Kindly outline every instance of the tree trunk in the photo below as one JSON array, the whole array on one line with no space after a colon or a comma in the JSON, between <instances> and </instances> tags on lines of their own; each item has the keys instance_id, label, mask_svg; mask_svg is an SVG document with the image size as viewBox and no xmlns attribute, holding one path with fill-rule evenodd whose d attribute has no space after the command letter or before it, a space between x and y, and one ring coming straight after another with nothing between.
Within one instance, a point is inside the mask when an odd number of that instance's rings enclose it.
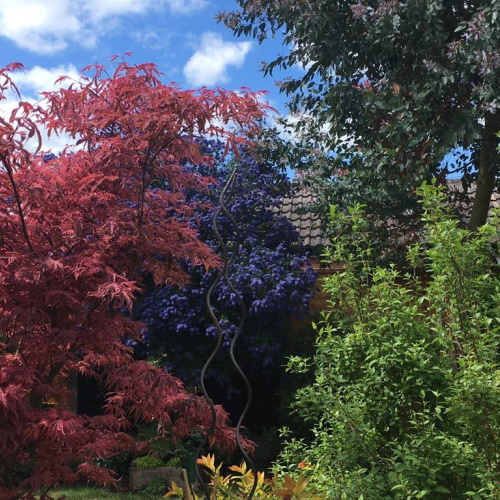
<instances>
[{"instance_id":1,"label":"tree trunk","mask_svg":"<svg viewBox=\"0 0 500 500\"><path fill-rule=\"evenodd\" d=\"M499 168L499 154L497 150L497 139L496 135L500 130L500 112L493 114L486 113L485 117L485 123L482 136L482 142L479 163L479 167L476 190L474 197L473 205L469 222L469 230L474 231L486 223L492 195L495 187L496 178Z\"/></svg>"}]
</instances>

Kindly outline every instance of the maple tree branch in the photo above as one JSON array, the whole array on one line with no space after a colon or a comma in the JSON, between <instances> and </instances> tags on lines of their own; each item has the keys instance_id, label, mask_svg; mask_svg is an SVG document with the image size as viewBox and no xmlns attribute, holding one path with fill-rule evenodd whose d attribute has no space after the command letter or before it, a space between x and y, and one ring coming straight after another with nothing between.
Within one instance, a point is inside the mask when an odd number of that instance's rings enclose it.
<instances>
[{"instance_id":1,"label":"maple tree branch","mask_svg":"<svg viewBox=\"0 0 500 500\"><path fill-rule=\"evenodd\" d=\"M20 197L18 189L14 179L12 168L5 154L0 154L0 158L5 166L7 171L8 176L13 190L14 196L18 210L21 226L24 238L30 251L30 252L34 253L34 249L30 240L28 233L25 219L23 211Z\"/></svg>"},{"instance_id":2,"label":"maple tree branch","mask_svg":"<svg viewBox=\"0 0 500 500\"><path fill-rule=\"evenodd\" d=\"M147 159L149 155L150 145L148 145L148 150L146 153L146 160L143 165L141 171L142 169L141 183L139 192L138 197L138 226L141 226L143 222L145 197L146 185L147 163Z\"/></svg>"},{"instance_id":3,"label":"maple tree branch","mask_svg":"<svg viewBox=\"0 0 500 500\"><path fill-rule=\"evenodd\" d=\"M153 140L149 142L145 160L142 167L142 172L141 185L139 194L138 199L138 225L141 226L143 222L144 214L144 208L146 189L146 177L150 163L151 165L161 153L170 146L170 145L180 134L175 137L170 139L159 148L155 153L151 153L151 147L154 140L158 139L161 134L161 130Z\"/></svg>"}]
</instances>

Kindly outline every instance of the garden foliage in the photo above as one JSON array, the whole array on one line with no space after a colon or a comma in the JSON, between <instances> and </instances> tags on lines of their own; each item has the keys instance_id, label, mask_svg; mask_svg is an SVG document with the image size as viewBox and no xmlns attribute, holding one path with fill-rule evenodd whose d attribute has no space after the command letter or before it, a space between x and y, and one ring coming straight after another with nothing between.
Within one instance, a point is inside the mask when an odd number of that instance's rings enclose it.
<instances>
[{"instance_id":1,"label":"garden foliage","mask_svg":"<svg viewBox=\"0 0 500 500\"><path fill-rule=\"evenodd\" d=\"M200 227L200 238L220 255L221 250L213 229L212 220L219 205L219 195L234 168L238 173L234 198L227 203L227 208L237 226L236 231L226 214L222 213L217 217L218 231L232 253L237 232L241 243L229 271L231 281L243 300L248 314L244 330L238 341L238 349L246 354L240 359L244 370L266 372L276 368L284 330L291 313L304 314L307 310L316 277L303 252L298 235L291 222L278 213L282 198L290 185L273 163L259 156L258 151L242 144L237 157L223 158L223 143L215 141L204 141L201 146L203 151L218 159L211 168L196 164L191 170L201 175L212 175L215 181L207 192L193 191L188 199L206 208L196 214ZM217 331L208 313L206 302L207 291L215 279L215 272L191 265L188 269L191 279L184 288L158 287L145 297L139 308L139 318L147 324L144 346L137 346L154 356L164 355L162 362L187 383L198 384L200 371L213 347ZM220 319L224 339L223 345L227 347L237 331L241 313L237 298L224 280L212 293L212 302L216 315ZM212 379L233 390L229 358L225 364L219 357L216 369L207 375Z\"/></svg>"},{"instance_id":2,"label":"garden foliage","mask_svg":"<svg viewBox=\"0 0 500 500\"><path fill-rule=\"evenodd\" d=\"M317 349L313 359L293 358L287 368L297 371L313 369L314 381L297 392L294 410L312 426L312 443L289 438L281 458L281 465L286 468L301 460L308 463L307 470L317 486L323 488L329 499L360 499L371 500L428 498L433 500L492 499L500 496L500 364L500 286L497 267L492 251L498 242L498 216L473 234L459 228L459 223L447 213L443 192L425 184L419 191L424 214L425 229L418 244L408 251L407 259L414 272L402 275L393 267L373 267L370 242L365 237L366 223L360 207L352 208L347 219L333 207L331 211L332 225L349 223L358 244L353 251L339 236L325 255L328 262L343 262L344 270L326 280L325 288L332 300L322 322L317 325Z\"/></svg>"},{"instance_id":3,"label":"garden foliage","mask_svg":"<svg viewBox=\"0 0 500 500\"><path fill-rule=\"evenodd\" d=\"M264 112L256 94L246 91L237 93L215 90L184 91L174 85L163 85L154 64L133 66L120 61L111 76L100 66L86 68L86 76L58 91L44 93L40 106L21 101L9 118L0 117L0 423L0 498L32 498L32 491L58 483L80 480L109 483L114 480L110 472L97 466L95 460L135 446L125 431L136 423L156 422L160 430L179 437L210 426L211 414L205 400L186 393L180 380L144 361L134 362L131 349L124 344L124 338L139 339L142 325L119 312L135 302L145 274L151 275L156 283L184 285L189 278L184 263L209 269L219 265L220 259L198 238L197 229L189 224L195 208L186 198L187 191L207 188L210 181L185 167L186 163L211 165L215 159L199 150L200 137L219 136L230 150L241 141L229 128L230 123L242 130L251 128ZM76 415L64 407L72 397L69 381L77 375L99 378L106 391L105 415L94 417ZM66 135L78 146L57 156L44 154L39 131ZM227 425L227 414L217 406L215 440L222 448L235 445L235 433ZM22 66L15 63L0 71L0 100L10 92L17 92L11 73ZM157 178L163 181L163 189L153 187Z\"/></svg>"},{"instance_id":4,"label":"garden foliage","mask_svg":"<svg viewBox=\"0 0 500 500\"><path fill-rule=\"evenodd\" d=\"M500 129L500 4L499 0L480 0L466 3L461 0L376 1L302 0L238 0L238 10L219 16L236 35L252 36L261 43L277 34L284 35L284 49L263 67L267 73L283 69L289 77L280 82L281 89L290 97L290 107L295 116L290 125L299 145L287 144L288 156L309 175L304 179L319 194L314 207L320 216L326 215L330 204L352 205L363 202L374 233L384 248L399 246L401 238L412 239L418 234L419 213L415 190L425 179L438 178L442 183L451 172L467 184L477 181L473 208L469 223L472 230L485 222L490 202L498 177L500 162L495 135ZM442 161L454 148L458 148L454 162Z\"/></svg>"},{"instance_id":5,"label":"garden foliage","mask_svg":"<svg viewBox=\"0 0 500 500\"><path fill-rule=\"evenodd\" d=\"M254 473L244 462L239 466L234 465L229 467L230 473L224 476L222 472L222 463L216 465L214 455L209 454L198 459L198 464L204 467L209 479L209 500L233 500L253 498L260 500L269 499L300 500L325 500L323 496L317 495L309 484L310 480L300 473L296 480L289 475L280 476L275 473L272 478L267 478L263 472ZM170 490L164 497L173 500L183 500L184 496L182 488L173 483ZM208 499L206 494L199 496L193 491L195 500Z\"/></svg>"}]
</instances>

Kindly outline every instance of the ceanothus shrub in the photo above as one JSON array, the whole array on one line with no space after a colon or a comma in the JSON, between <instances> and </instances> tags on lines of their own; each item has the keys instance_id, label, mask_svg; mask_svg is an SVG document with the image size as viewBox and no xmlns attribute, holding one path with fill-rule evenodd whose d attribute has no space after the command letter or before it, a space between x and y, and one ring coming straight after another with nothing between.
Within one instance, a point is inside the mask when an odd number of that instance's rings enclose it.
<instances>
[{"instance_id":1,"label":"ceanothus shrub","mask_svg":"<svg viewBox=\"0 0 500 500\"><path fill-rule=\"evenodd\" d=\"M247 310L247 322L237 344L238 360L244 369L264 373L274 370L280 358L284 332L291 314L303 315L307 311L316 278L303 249L297 232L291 223L279 213L280 199L289 186L286 177L269 162L256 160L247 148L241 147L239 157L223 158L223 145L216 141L206 141L203 145L207 154L219 158L214 166L199 166L191 167L198 173L211 176L216 180L209 191L188 194L190 199L210 208L198 211L197 222L201 238L219 253L221 252L212 227L212 219L219 202L219 195L233 168L237 168L239 173L234 197L227 207L237 224L241 239L239 251L235 257L230 271L231 281L241 295ZM196 384L203 364L214 346L217 331L208 313L206 302L207 293L216 276L216 272L206 272L199 266L189 268L191 281L185 288L167 287L155 287L142 301L137 317L148 326L144 333L144 345L139 348L152 357L162 357L162 364L187 383ZM223 345L226 351L237 330L240 319L240 311L236 297L225 282L221 282L212 294L212 303L223 330ZM232 390L231 378L234 374L229 368L223 353L216 363L216 368L207 375ZM218 218L219 232L231 251L234 243L235 233L227 215L221 214Z\"/></svg>"}]
</instances>

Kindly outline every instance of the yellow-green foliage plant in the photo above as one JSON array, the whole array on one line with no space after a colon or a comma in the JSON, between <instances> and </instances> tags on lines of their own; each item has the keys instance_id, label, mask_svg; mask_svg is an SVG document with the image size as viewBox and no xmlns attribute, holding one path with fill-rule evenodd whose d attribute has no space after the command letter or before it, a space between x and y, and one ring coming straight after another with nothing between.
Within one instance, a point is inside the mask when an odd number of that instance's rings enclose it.
<instances>
[{"instance_id":1,"label":"yellow-green foliage plant","mask_svg":"<svg viewBox=\"0 0 500 500\"><path fill-rule=\"evenodd\" d=\"M425 229L419 236L421 243L410 248L407 255L408 270L372 265L371 243L365 236L366 225L362 207L355 207L345 216L335 209L331 211L332 225L351 226L349 243L338 234L326 254L328 262L343 262L344 270L328 278L324 287L332 299L317 330L316 353L311 359L295 357L289 361L288 369L299 371L311 370L314 381L296 393L294 409L311 427L313 439L306 441L289 437L279 462L281 471L293 472L299 459L308 461L310 478L329 500L410 500L423 498L430 500L475 500L500 498L500 290L499 268L494 254L498 251L498 216L493 216L488 224L471 233L449 214L443 191L425 184L419 189Z\"/></svg>"},{"instance_id":2,"label":"yellow-green foliage plant","mask_svg":"<svg viewBox=\"0 0 500 500\"><path fill-rule=\"evenodd\" d=\"M204 466L208 474L211 500L236 500L247 499L253 489L253 499L258 500L264 499L301 500L326 500L323 496L316 494L309 484L309 479L300 473L296 480L288 474L280 476L276 473L268 480L263 472L257 472L257 479L254 491L255 476L252 470L249 470L244 462L239 466L232 466L228 468L233 472L225 476L221 474L222 463L216 466L214 455L209 454L198 459L198 464ZM184 499L184 491L177 485L172 482L172 488L164 497L173 500ZM194 500L207 500L205 495L199 496L193 491Z\"/></svg>"}]
</instances>

